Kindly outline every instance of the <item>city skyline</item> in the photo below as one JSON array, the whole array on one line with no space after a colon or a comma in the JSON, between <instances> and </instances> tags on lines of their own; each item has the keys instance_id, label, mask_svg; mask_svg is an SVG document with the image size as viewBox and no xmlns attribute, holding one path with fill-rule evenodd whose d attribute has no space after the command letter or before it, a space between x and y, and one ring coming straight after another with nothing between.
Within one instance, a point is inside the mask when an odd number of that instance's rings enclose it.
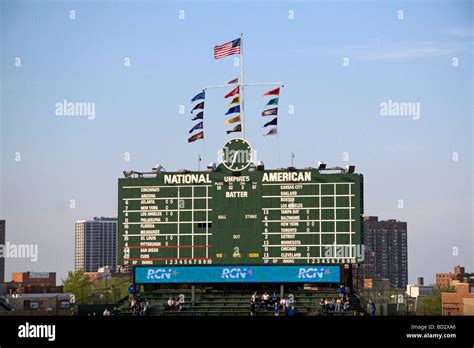
<instances>
[{"instance_id":1,"label":"city skyline","mask_svg":"<svg viewBox=\"0 0 474 348\"><path fill-rule=\"evenodd\" d=\"M148 170L158 162L170 171L182 168L197 170L199 154L203 158L201 169L217 158L217 152L228 137L225 133L226 90L211 90L206 97L205 140L187 144L188 130L193 126L190 99L207 85L225 83L239 74L232 57L214 61L212 47L234 39L244 32L246 82L282 81L285 85L280 95L279 137L263 137L262 117L265 87L246 90L246 136L268 168L289 167L293 152L295 167L315 166L319 159L331 165L354 164L365 179L365 215L408 222L408 275L410 284L420 275L433 284L436 273L447 271L459 264L474 270L472 215L472 78L472 2L436 2L432 4L395 2L386 6L370 3L335 5L317 2L244 3L238 8L233 1L226 4L186 2L182 4L121 3L116 6L106 3L49 3L38 5L30 1L3 1L2 6L2 83L0 219L7 220L6 240L12 243L39 244L39 261L6 259L6 276L19 271L57 271L59 280L74 268L74 222L94 216L117 216L117 180L124 170ZM56 114L56 105L65 101L94 103L94 116L67 117ZM397 116L383 110L397 103L414 103L413 115ZM261 28L270 18L275 26Z\"/></svg>"}]
</instances>

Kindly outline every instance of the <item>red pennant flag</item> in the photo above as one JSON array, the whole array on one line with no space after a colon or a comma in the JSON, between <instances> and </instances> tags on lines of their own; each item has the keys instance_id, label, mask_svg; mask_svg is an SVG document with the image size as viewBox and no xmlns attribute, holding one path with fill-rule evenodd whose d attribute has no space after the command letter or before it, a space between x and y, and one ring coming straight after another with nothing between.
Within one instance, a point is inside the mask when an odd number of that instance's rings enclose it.
<instances>
[{"instance_id":1,"label":"red pennant flag","mask_svg":"<svg viewBox=\"0 0 474 348\"><path fill-rule=\"evenodd\" d=\"M277 128L274 128L270 129L266 134L265 132L264 136L273 135L277 134L278 133Z\"/></svg>"},{"instance_id":2,"label":"red pennant flag","mask_svg":"<svg viewBox=\"0 0 474 348\"><path fill-rule=\"evenodd\" d=\"M275 95L279 95L280 91L280 87L278 87L278 88L271 90L265 93L263 96Z\"/></svg>"},{"instance_id":3,"label":"red pennant flag","mask_svg":"<svg viewBox=\"0 0 474 348\"><path fill-rule=\"evenodd\" d=\"M240 86L237 86L236 88L231 91L226 95L225 94L225 98L226 98L236 95L240 93Z\"/></svg>"},{"instance_id":4,"label":"red pennant flag","mask_svg":"<svg viewBox=\"0 0 474 348\"><path fill-rule=\"evenodd\" d=\"M194 142L195 141L199 139L203 139L204 137L204 132L200 131L202 132L200 132L192 136L188 139L188 143Z\"/></svg>"}]
</instances>

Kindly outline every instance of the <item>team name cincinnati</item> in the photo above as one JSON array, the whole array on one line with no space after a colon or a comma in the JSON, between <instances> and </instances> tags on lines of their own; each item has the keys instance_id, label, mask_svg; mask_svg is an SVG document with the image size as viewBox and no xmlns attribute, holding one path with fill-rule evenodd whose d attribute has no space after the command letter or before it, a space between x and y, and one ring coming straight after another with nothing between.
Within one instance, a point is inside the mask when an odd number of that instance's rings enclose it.
<instances>
[{"instance_id":1,"label":"team name cincinnati","mask_svg":"<svg viewBox=\"0 0 474 348\"><path fill-rule=\"evenodd\" d=\"M286 182L311 181L311 172L273 172L271 173L264 173L262 180L264 182Z\"/></svg>"},{"instance_id":2,"label":"team name cincinnati","mask_svg":"<svg viewBox=\"0 0 474 348\"><path fill-rule=\"evenodd\" d=\"M166 175L165 173L164 178L164 183L167 184L190 184L211 183L211 181L209 177L209 174L184 174Z\"/></svg>"}]
</instances>

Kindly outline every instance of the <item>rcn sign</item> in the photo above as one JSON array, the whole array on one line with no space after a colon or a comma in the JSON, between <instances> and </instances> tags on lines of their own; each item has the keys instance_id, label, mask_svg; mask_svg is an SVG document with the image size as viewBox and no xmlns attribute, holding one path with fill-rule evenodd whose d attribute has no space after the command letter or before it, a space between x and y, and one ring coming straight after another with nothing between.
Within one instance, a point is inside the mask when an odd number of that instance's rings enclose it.
<instances>
[{"instance_id":1,"label":"rcn sign","mask_svg":"<svg viewBox=\"0 0 474 348\"><path fill-rule=\"evenodd\" d=\"M317 278L319 279L323 279L325 272L324 268L322 267L319 268L315 267L311 267L307 268L300 268L298 272L298 278L301 279L313 279Z\"/></svg>"},{"instance_id":2,"label":"rcn sign","mask_svg":"<svg viewBox=\"0 0 474 348\"><path fill-rule=\"evenodd\" d=\"M222 268L221 278L224 279L240 279L244 280L249 278L251 277L253 273L252 269L242 268L237 268L233 267L235 268Z\"/></svg>"},{"instance_id":3,"label":"rcn sign","mask_svg":"<svg viewBox=\"0 0 474 348\"><path fill-rule=\"evenodd\" d=\"M296 266L291 265L287 266L189 266L167 267L134 267L135 282L139 284L157 283L246 283L339 283L341 278L341 269L339 265L317 266Z\"/></svg>"},{"instance_id":4,"label":"rcn sign","mask_svg":"<svg viewBox=\"0 0 474 348\"><path fill-rule=\"evenodd\" d=\"M173 274L173 273L172 269L154 268L149 268L147 272L146 280L162 280L166 279L170 280Z\"/></svg>"}]
</instances>

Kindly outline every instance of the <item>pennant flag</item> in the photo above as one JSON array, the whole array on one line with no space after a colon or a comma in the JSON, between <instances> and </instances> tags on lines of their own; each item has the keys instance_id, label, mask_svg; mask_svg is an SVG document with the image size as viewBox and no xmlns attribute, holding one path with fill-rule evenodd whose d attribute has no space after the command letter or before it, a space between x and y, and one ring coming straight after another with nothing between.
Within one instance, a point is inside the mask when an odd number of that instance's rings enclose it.
<instances>
[{"instance_id":1,"label":"pennant flag","mask_svg":"<svg viewBox=\"0 0 474 348\"><path fill-rule=\"evenodd\" d=\"M238 106L231 107L225 114L226 115L233 114L231 113L236 113L240 112L240 105L236 105Z\"/></svg>"},{"instance_id":2,"label":"pennant flag","mask_svg":"<svg viewBox=\"0 0 474 348\"><path fill-rule=\"evenodd\" d=\"M268 104L267 102L266 106L274 105L278 105L279 98L277 97L278 98L274 98L268 101Z\"/></svg>"},{"instance_id":3,"label":"pennant flag","mask_svg":"<svg viewBox=\"0 0 474 348\"><path fill-rule=\"evenodd\" d=\"M280 91L280 87L279 86L278 88L271 90L263 94L263 96L275 95L279 95Z\"/></svg>"},{"instance_id":4,"label":"pennant flag","mask_svg":"<svg viewBox=\"0 0 474 348\"><path fill-rule=\"evenodd\" d=\"M266 134L265 132L264 136L270 135L274 135L277 134L277 128L274 128L270 129Z\"/></svg>"},{"instance_id":5,"label":"pennant flag","mask_svg":"<svg viewBox=\"0 0 474 348\"><path fill-rule=\"evenodd\" d=\"M278 108L271 108L273 109L269 109L262 112L262 116L266 116L277 115L278 111Z\"/></svg>"},{"instance_id":6,"label":"pennant flag","mask_svg":"<svg viewBox=\"0 0 474 348\"><path fill-rule=\"evenodd\" d=\"M233 104L239 104L240 102L240 98L238 95L236 96L232 99L232 101L226 106L229 107Z\"/></svg>"},{"instance_id":7,"label":"pennant flag","mask_svg":"<svg viewBox=\"0 0 474 348\"><path fill-rule=\"evenodd\" d=\"M192 136L188 139L188 143L190 143L195 141L199 139L204 139L204 132L202 131Z\"/></svg>"},{"instance_id":8,"label":"pennant flag","mask_svg":"<svg viewBox=\"0 0 474 348\"><path fill-rule=\"evenodd\" d=\"M226 98L239 94L240 90L240 86L237 86L236 88L231 91L226 95L225 96L224 98Z\"/></svg>"},{"instance_id":9,"label":"pennant flag","mask_svg":"<svg viewBox=\"0 0 474 348\"><path fill-rule=\"evenodd\" d=\"M229 119L223 124L227 126L240 121L240 115L237 116Z\"/></svg>"},{"instance_id":10,"label":"pennant flag","mask_svg":"<svg viewBox=\"0 0 474 348\"><path fill-rule=\"evenodd\" d=\"M194 110L200 109L204 109L204 102L202 102L195 105L195 107L191 110L191 114Z\"/></svg>"},{"instance_id":11,"label":"pennant flag","mask_svg":"<svg viewBox=\"0 0 474 348\"><path fill-rule=\"evenodd\" d=\"M266 123L263 127L264 127L271 126L269 125L277 126L277 117L274 118L274 119Z\"/></svg>"},{"instance_id":12,"label":"pennant flag","mask_svg":"<svg viewBox=\"0 0 474 348\"><path fill-rule=\"evenodd\" d=\"M203 119L203 111L199 112L191 121L194 121L199 119Z\"/></svg>"},{"instance_id":13,"label":"pennant flag","mask_svg":"<svg viewBox=\"0 0 474 348\"><path fill-rule=\"evenodd\" d=\"M201 129L203 129L203 123L202 121L200 122L193 127L189 132L190 133L191 133L196 130Z\"/></svg>"},{"instance_id":14,"label":"pennant flag","mask_svg":"<svg viewBox=\"0 0 474 348\"><path fill-rule=\"evenodd\" d=\"M218 45L214 46L214 58L217 59L236 54L240 54L241 39L239 38L221 45Z\"/></svg>"},{"instance_id":15,"label":"pennant flag","mask_svg":"<svg viewBox=\"0 0 474 348\"><path fill-rule=\"evenodd\" d=\"M238 83L238 78L236 78L234 79L229 81L227 84L233 84Z\"/></svg>"},{"instance_id":16,"label":"pennant flag","mask_svg":"<svg viewBox=\"0 0 474 348\"><path fill-rule=\"evenodd\" d=\"M233 132L241 132L241 126L239 123L238 125L233 128L233 129L226 131L227 134L229 134Z\"/></svg>"},{"instance_id":17,"label":"pennant flag","mask_svg":"<svg viewBox=\"0 0 474 348\"><path fill-rule=\"evenodd\" d=\"M199 93L191 99L191 102L193 102L197 100L204 99L205 99L205 91L201 91L203 92Z\"/></svg>"}]
</instances>

